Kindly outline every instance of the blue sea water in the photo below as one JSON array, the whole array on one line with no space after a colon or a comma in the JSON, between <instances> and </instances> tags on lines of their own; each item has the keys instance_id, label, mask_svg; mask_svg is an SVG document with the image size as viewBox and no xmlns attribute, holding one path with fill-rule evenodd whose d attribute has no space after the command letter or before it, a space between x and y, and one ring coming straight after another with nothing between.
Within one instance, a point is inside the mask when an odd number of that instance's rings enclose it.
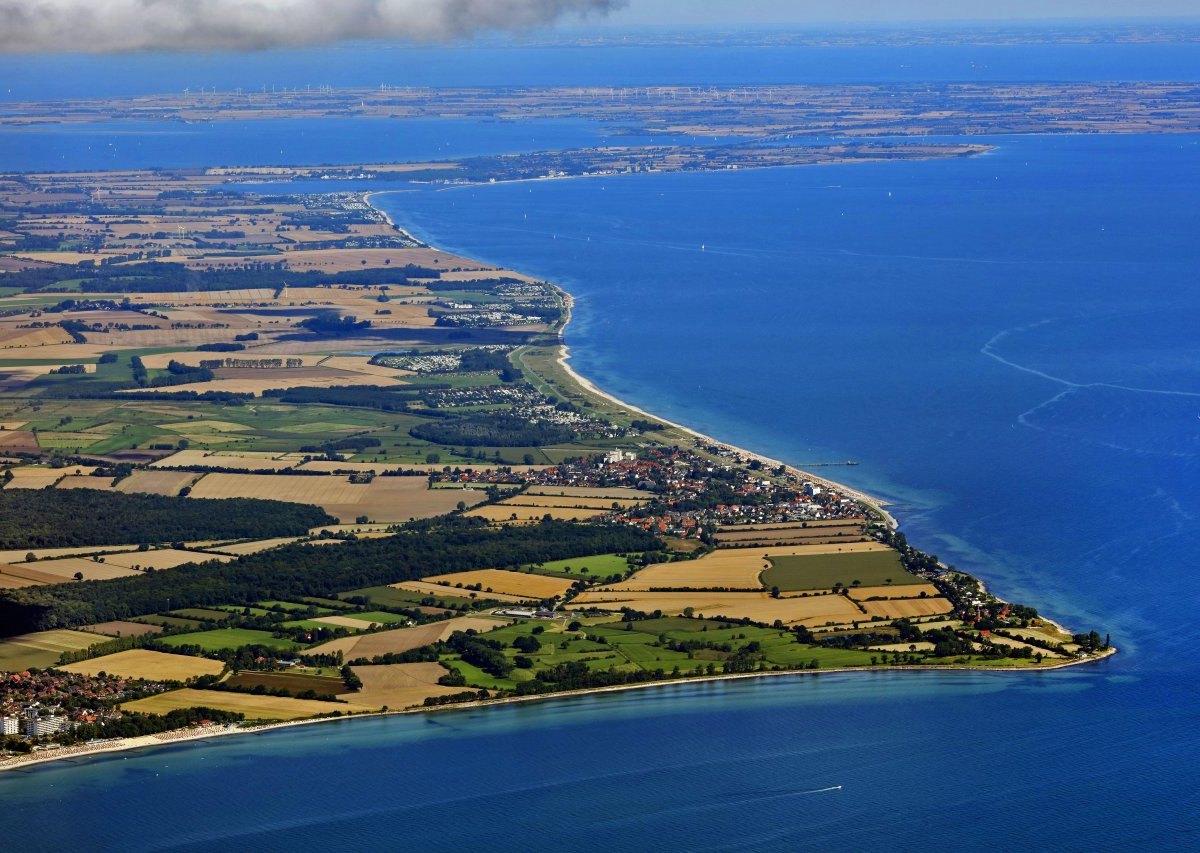
<instances>
[{"instance_id":1,"label":"blue sea water","mask_svg":"<svg viewBox=\"0 0 1200 853\"><path fill-rule=\"evenodd\" d=\"M973 159L524 183L453 189L418 187L377 198L399 222L437 245L548 277L578 296L578 311L567 335L576 369L621 397L721 438L796 463L856 459L860 466L823 471L891 499L910 541L982 576L999 594L1034 605L1075 628L1109 630L1122 653L1099 665L1051 673L856 673L675 686L561 701L401 718L341 722L0 774L0 840L19 850L417 849L708 850L1026 849L1123 851L1192 849L1200 838L1200 662L1192 651L1198 625L1195 543L1200 527L1200 289L1200 138L1187 136L997 138L995 152Z\"/></svg>"}]
</instances>

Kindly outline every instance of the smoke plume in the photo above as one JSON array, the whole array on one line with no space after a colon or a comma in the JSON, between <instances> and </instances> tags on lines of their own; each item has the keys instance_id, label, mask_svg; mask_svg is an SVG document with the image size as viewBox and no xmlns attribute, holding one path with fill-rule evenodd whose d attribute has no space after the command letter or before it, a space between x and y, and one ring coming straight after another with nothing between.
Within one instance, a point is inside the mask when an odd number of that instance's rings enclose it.
<instances>
[{"instance_id":1,"label":"smoke plume","mask_svg":"<svg viewBox=\"0 0 1200 853\"><path fill-rule=\"evenodd\" d=\"M326 44L340 41L370 39L450 40L488 30L517 30L551 23L565 15L603 14L624 4L625 0L0 0L0 54L33 53L112 53L157 50L173 51L248 50Z\"/></svg>"}]
</instances>

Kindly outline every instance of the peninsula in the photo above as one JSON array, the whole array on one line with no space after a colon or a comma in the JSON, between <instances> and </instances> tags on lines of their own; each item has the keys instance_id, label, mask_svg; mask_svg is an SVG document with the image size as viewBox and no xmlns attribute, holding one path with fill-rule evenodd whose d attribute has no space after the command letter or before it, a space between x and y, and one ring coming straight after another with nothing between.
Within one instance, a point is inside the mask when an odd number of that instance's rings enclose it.
<instances>
[{"instance_id":1,"label":"peninsula","mask_svg":"<svg viewBox=\"0 0 1200 853\"><path fill-rule=\"evenodd\" d=\"M691 679L878 669L1038 670L1095 661L1116 651L1099 631L1066 631L1030 607L997 599L974 578L908 542L882 500L671 423L605 394L569 369L562 334L571 317L571 296L551 283L445 252L398 228L361 193L297 194L285 182L312 171L281 166L256 175L283 181L250 194L224 185L248 177L239 169L1 176L0 185L0 557L0 670L7 767L46 757L256 728L271 723L544 697ZM555 154L568 176L630 161L599 148L579 162ZM458 178L483 181L508 174L494 162ZM408 164L423 176L449 167Z\"/></svg>"}]
</instances>

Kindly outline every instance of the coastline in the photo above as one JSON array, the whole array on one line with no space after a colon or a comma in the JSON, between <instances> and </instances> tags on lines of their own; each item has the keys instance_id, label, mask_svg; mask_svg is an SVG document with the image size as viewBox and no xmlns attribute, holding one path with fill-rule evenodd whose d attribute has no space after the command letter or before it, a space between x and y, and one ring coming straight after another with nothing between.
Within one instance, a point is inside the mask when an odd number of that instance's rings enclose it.
<instances>
[{"instance_id":1,"label":"coastline","mask_svg":"<svg viewBox=\"0 0 1200 853\"><path fill-rule=\"evenodd\" d=\"M214 728L198 730L179 730L134 738L119 739L0 759L0 772L21 770L60 761L89 758L109 754L176 745L227 736L256 734L268 731L340 721L381 718L433 713L475 710L481 708L535 702L544 702L653 688L779 677L818 677L823 675L862 674L886 674L894 671L1036 673L1065 669L1106 660L1118 651L1115 646L1098 656L1033 667L1009 666L931 666L903 665L886 667L846 667L812 670L769 671L682 678L524 696L516 696L437 706L280 722L269 722L257 725Z\"/></svg>"},{"instance_id":2,"label":"coastline","mask_svg":"<svg viewBox=\"0 0 1200 853\"><path fill-rule=\"evenodd\" d=\"M151 735L74 746L0 759L0 772L23 769L52 762L179 744L192 741L352 719L387 717L445 711L459 711L516 703L545 701L676 685L788 676L813 676L856 673L887 673L892 671L1034 673L1053 671L1104 661L1118 652L1118 647L1113 646L1095 655L1032 666L926 665L902 665L883 667L843 667L813 670L794 670L736 673L682 678L524 696L514 696L446 705L350 715L197 730L178 730ZM556 363L564 373L584 391L621 409L659 421L699 441L725 448L745 458L757 460L770 467L782 466L790 473L839 491L866 506L894 530L900 524L885 508L888 502L862 491L755 452L727 443L633 405L603 390L577 372L569 363L571 354L561 335L573 317L574 301L570 293L556 285L548 283L563 301L564 315L556 329L558 336ZM419 240L395 222L387 212L372 203L372 196L400 191L382 190L362 193L362 200L380 215L391 228L424 246L455 255L459 253ZM1044 616L1038 617L1068 634L1065 628ZM977 579L986 591L984 580Z\"/></svg>"},{"instance_id":3,"label":"coastline","mask_svg":"<svg viewBox=\"0 0 1200 853\"><path fill-rule=\"evenodd\" d=\"M697 440L726 448L748 459L757 460L766 466L777 468L782 466L790 473L842 493L867 506L881 517L893 530L899 528L899 522L885 508L889 502L829 478L808 472L771 457L725 442L682 424L662 417L621 399L602 389L574 369L569 363L571 357L568 346L560 337L573 318L574 300L571 294L557 284L546 282L560 296L566 313L557 328L560 339L556 361L563 371L586 392L604 400L619 408L663 423L688 435ZM372 203L373 196L399 192L394 189L363 193L362 200L385 219L390 227L406 237L433 249L455 255L459 253L419 239L396 223L386 211ZM556 180L572 179L577 176L565 176Z\"/></svg>"}]
</instances>

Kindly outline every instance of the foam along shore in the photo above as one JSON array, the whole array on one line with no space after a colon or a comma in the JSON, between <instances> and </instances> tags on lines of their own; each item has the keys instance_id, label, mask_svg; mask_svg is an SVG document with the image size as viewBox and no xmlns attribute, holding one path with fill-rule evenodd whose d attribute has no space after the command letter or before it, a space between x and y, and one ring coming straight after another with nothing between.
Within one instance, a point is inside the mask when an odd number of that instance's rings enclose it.
<instances>
[{"instance_id":1,"label":"foam along shore","mask_svg":"<svg viewBox=\"0 0 1200 853\"><path fill-rule=\"evenodd\" d=\"M585 697L595 695L684 685L780 677L809 677L851 674L868 674L883 675L896 671L1007 673L1017 672L1033 674L1099 662L1116 653L1117 647L1112 647L1096 655L1038 666L918 665L902 665L886 667L847 667L813 670L772 671L684 677L664 680L525 696L513 696L437 706L280 722L219 725L182 729L132 738L119 738L0 758L0 772L22 770L51 762L89 758L115 753L170 746L225 736L256 734L272 730L350 720L472 710L484 707Z\"/></svg>"}]
</instances>

